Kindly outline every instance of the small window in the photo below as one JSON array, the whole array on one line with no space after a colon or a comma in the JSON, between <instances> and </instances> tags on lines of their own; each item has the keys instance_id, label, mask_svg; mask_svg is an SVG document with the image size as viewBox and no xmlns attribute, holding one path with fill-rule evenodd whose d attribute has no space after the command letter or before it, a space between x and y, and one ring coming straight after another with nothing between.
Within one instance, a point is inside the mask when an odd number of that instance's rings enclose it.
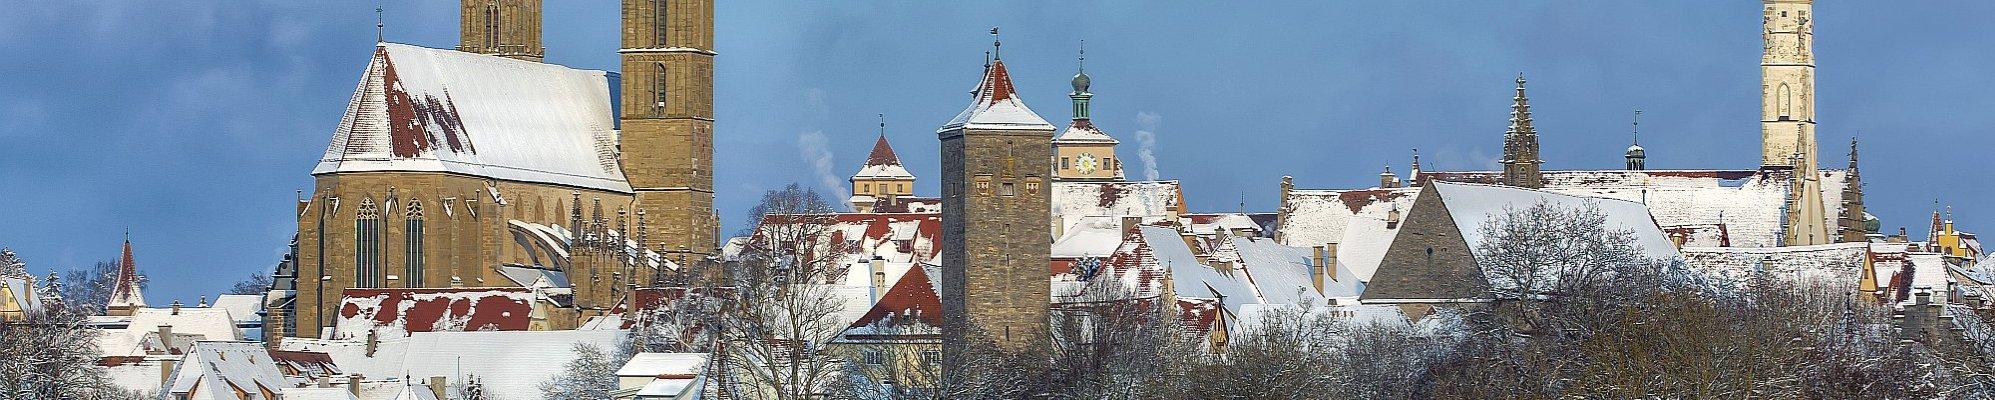
<instances>
[{"instance_id":1,"label":"small window","mask_svg":"<svg viewBox=\"0 0 1995 400\"><path fill-rule=\"evenodd\" d=\"M861 189L861 193L863 194L867 193L871 193L872 189L872 185L870 184L862 184Z\"/></svg>"},{"instance_id":2,"label":"small window","mask_svg":"<svg viewBox=\"0 0 1995 400\"><path fill-rule=\"evenodd\" d=\"M885 364L885 356L880 349L865 349L862 353L863 363L870 365L881 365Z\"/></svg>"},{"instance_id":3,"label":"small window","mask_svg":"<svg viewBox=\"0 0 1995 400\"><path fill-rule=\"evenodd\" d=\"M1010 182L1003 182L1001 188L1001 194L1005 196L1012 196L1016 194L1014 183Z\"/></svg>"},{"instance_id":4,"label":"small window","mask_svg":"<svg viewBox=\"0 0 1995 400\"><path fill-rule=\"evenodd\" d=\"M930 365L941 365L941 352L938 350L924 350L922 353L922 361Z\"/></svg>"},{"instance_id":5,"label":"small window","mask_svg":"<svg viewBox=\"0 0 1995 400\"><path fill-rule=\"evenodd\" d=\"M1065 170L1070 168L1070 159L1067 157L1060 157L1060 169Z\"/></svg>"},{"instance_id":6,"label":"small window","mask_svg":"<svg viewBox=\"0 0 1995 400\"><path fill-rule=\"evenodd\" d=\"M906 191L904 185L906 184L898 183L895 186L895 191L898 193L902 193Z\"/></svg>"}]
</instances>

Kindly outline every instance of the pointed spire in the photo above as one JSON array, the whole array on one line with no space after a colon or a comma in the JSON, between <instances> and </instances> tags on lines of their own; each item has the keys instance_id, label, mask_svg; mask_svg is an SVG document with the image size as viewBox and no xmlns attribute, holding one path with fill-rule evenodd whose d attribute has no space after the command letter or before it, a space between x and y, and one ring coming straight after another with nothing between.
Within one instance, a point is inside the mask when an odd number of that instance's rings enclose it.
<instances>
[{"instance_id":1,"label":"pointed spire","mask_svg":"<svg viewBox=\"0 0 1995 400\"><path fill-rule=\"evenodd\" d=\"M1500 162L1504 167L1503 181L1505 185L1530 188L1542 188L1542 176L1540 172L1542 161L1539 157L1539 149L1537 135L1532 124L1532 119L1525 88L1526 80L1521 72L1515 81L1516 85L1509 127L1505 134L1504 155Z\"/></svg>"},{"instance_id":2,"label":"pointed spire","mask_svg":"<svg viewBox=\"0 0 1995 400\"><path fill-rule=\"evenodd\" d=\"M1001 60L1001 41L999 37L999 27L991 27L990 33L993 38L993 43L992 56L993 60Z\"/></svg>"},{"instance_id":3,"label":"pointed spire","mask_svg":"<svg viewBox=\"0 0 1995 400\"><path fill-rule=\"evenodd\" d=\"M883 132L878 137L865 165L870 166L903 165L890 145Z\"/></svg>"},{"instance_id":4,"label":"pointed spire","mask_svg":"<svg viewBox=\"0 0 1995 400\"><path fill-rule=\"evenodd\" d=\"M113 290L107 303L108 311L113 315L129 315L134 309L146 307L146 303L141 292L141 286L136 269L128 228L113 286Z\"/></svg>"}]
</instances>

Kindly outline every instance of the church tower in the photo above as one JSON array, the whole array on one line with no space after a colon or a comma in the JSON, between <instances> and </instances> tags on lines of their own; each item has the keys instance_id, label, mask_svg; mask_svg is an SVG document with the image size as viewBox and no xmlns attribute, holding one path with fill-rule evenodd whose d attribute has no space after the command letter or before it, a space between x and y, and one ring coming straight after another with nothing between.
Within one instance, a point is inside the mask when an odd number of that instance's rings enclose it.
<instances>
[{"instance_id":1,"label":"church tower","mask_svg":"<svg viewBox=\"0 0 1995 400\"><path fill-rule=\"evenodd\" d=\"M943 206L943 281L941 287L945 319L943 351L944 365L960 365L965 352L980 343L995 343L1002 349L1016 351L1044 340L1048 327L1050 241L1046 229L1051 225L1048 174L1052 157L1050 141L1055 128L1029 109L1017 95L1000 53L995 51L969 107L937 131L941 143Z\"/></svg>"},{"instance_id":2,"label":"church tower","mask_svg":"<svg viewBox=\"0 0 1995 400\"><path fill-rule=\"evenodd\" d=\"M545 50L542 44L542 0L461 0L459 51L493 55L537 62L543 61Z\"/></svg>"},{"instance_id":3,"label":"church tower","mask_svg":"<svg viewBox=\"0 0 1995 400\"><path fill-rule=\"evenodd\" d=\"M1055 165L1055 179L1065 181L1118 181L1124 178L1123 170L1115 153L1115 147L1119 142L1095 126L1090 119L1090 104L1092 95L1089 91L1091 80L1084 70L1085 54L1082 48L1079 59L1079 70L1071 82L1073 90L1069 96L1072 101L1072 119L1069 126L1052 141L1058 158Z\"/></svg>"},{"instance_id":4,"label":"church tower","mask_svg":"<svg viewBox=\"0 0 1995 400\"><path fill-rule=\"evenodd\" d=\"M1783 245L1808 245L1828 243L1835 240L1822 199L1817 155L1814 87L1815 61L1812 51L1813 38L1811 0L1764 0L1763 16L1762 97L1762 166L1791 169L1791 189L1783 230Z\"/></svg>"},{"instance_id":5,"label":"church tower","mask_svg":"<svg viewBox=\"0 0 1995 400\"><path fill-rule=\"evenodd\" d=\"M667 259L686 266L716 252L716 219L713 209L713 130L714 0L623 0L622 18L620 147L623 170L635 192L634 209L647 215L650 232L644 232Z\"/></svg>"},{"instance_id":6,"label":"church tower","mask_svg":"<svg viewBox=\"0 0 1995 400\"><path fill-rule=\"evenodd\" d=\"M1525 90L1525 77L1520 73L1517 79L1509 128L1506 132L1501 163L1504 167L1502 181L1504 185L1529 188L1541 188L1543 184L1540 170L1543 162L1539 157L1539 147Z\"/></svg>"},{"instance_id":7,"label":"church tower","mask_svg":"<svg viewBox=\"0 0 1995 400\"><path fill-rule=\"evenodd\" d=\"M1624 155L1626 162L1626 170L1645 170L1646 155L1645 148L1639 145L1639 118L1641 114L1641 110L1636 110L1634 120L1631 124L1631 129L1633 140Z\"/></svg>"},{"instance_id":8,"label":"church tower","mask_svg":"<svg viewBox=\"0 0 1995 400\"><path fill-rule=\"evenodd\" d=\"M1762 166L1795 166L1796 161L1789 158L1799 151L1810 165L1816 158L1816 154L1801 152L1805 148L1813 148L1815 143L1815 100L1814 96L1815 66L1812 50L1812 32L1811 0L1764 0L1763 23L1762 89Z\"/></svg>"}]
</instances>

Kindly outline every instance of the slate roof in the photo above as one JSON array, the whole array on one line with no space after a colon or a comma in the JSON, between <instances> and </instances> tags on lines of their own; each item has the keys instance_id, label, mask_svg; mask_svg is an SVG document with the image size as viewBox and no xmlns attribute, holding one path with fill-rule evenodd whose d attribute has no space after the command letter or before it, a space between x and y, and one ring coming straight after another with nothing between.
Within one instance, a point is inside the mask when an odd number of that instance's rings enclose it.
<instances>
[{"instance_id":1,"label":"slate roof","mask_svg":"<svg viewBox=\"0 0 1995 400\"><path fill-rule=\"evenodd\" d=\"M616 122L610 97L612 77L608 73L486 55L392 43L379 44L314 175L348 172L391 171L445 172L520 182L546 183L625 193L632 192L618 162Z\"/></svg>"}]
</instances>

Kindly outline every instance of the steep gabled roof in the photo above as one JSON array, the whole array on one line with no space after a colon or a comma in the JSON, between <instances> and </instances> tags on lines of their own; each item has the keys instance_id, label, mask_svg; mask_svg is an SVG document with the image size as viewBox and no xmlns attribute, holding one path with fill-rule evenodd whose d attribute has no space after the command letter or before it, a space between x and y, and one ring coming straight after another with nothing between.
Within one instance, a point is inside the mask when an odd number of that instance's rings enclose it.
<instances>
[{"instance_id":1,"label":"steep gabled roof","mask_svg":"<svg viewBox=\"0 0 1995 400\"><path fill-rule=\"evenodd\" d=\"M610 98L611 77L608 73L486 55L382 42L378 47L320 163L313 169L313 175L347 172L392 171L444 172L515 181L553 184L630 193L617 157L615 123Z\"/></svg>"},{"instance_id":2,"label":"steep gabled roof","mask_svg":"<svg viewBox=\"0 0 1995 400\"><path fill-rule=\"evenodd\" d=\"M202 341L196 343L181 365L175 372L168 390L172 394L188 394L187 398L206 399L238 399L235 390L241 390L258 399L266 391L272 393L295 385L284 376L265 348L259 342Z\"/></svg>"},{"instance_id":3,"label":"steep gabled roof","mask_svg":"<svg viewBox=\"0 0 1995 400\"><path fill-rule=\"evenodd\" d=\"M1017 96L1003 61L994 60L974 93L974 100L972 104L948 123L938 129L938 133L959 129L1016 130L1052 130L1056 128L1028 108Z\"/></svg>"},{"instance_id":4,"label":"steep gabled roof","mask_svg":"<svg viewBox=\"0 0 1995 400\"><path fill-rule=\"evenodd\" d=\"M902 164L884 136L880 135L877 140L868 158L868 162L851 179L911 179L915 178Z\"/></svg>"},{"instance_id":5,"label":"steep gabled roof","mask_svg":"<svg viewBox=\"0 0 1995 400\"><path fill-rule=\"evenodd\" d=\"M918 321L932 327L942 327L943 310L934 284L923 267L918 266L908 270L866 313L849 326L853 328L862 328L882 322L894 326L902 321Z\"/></svg>"}]
</instances>

